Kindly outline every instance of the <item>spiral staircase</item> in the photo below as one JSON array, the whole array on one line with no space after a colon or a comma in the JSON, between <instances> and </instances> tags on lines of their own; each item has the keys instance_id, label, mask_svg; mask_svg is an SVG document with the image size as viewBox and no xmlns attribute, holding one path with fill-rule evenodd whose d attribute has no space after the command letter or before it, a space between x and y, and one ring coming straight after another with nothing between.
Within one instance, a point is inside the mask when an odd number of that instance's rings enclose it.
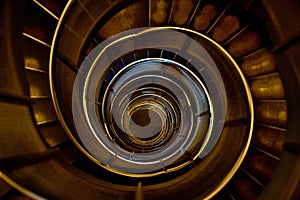
<instances>
[{"instance_id":1,"label":"spiral staircase","mask_svg":"<svg viewBox=\"0 0 300 200\"><path fill-rule=\"evenodd\" d=\"M298 122L300 95L300 64L297 56L300 52L299 39L300 31L298 11L300 4L297 0L245 0L237 1L221 0L103 0L99 1L87 0L29 0L16 3L9 1L1 1L1 48L0 89L0 124L0 198L7 199L171 199L299 199L300 195L300 128ZM72 93L76 75L81 73L81 64L88 59L88 55L103 41L122 32L141 27L166 27L180 31L197 40L199 36L213 42L203 45L209 49L213 43L237 64L237 69L231 68L225 69L228 65L222 65L223 69L219 69L224 80L225 87L228 91L227 114L222 133L215 148L203 159L196 159L184 166L170 170L164 168L161 173L137 175L122 173L100 163L87 152L88 146L77 136L72 111ZM175 54L148 49L147 50L124 55L121 59L112 61L115 70L118 62L132 63L141 59L159 58L168 59L174 58ZM239 72L251 94L248 96L253 107L253 114L244 103L246 94L243 90L242 82L236 76ZM173 61L186 63L186 59Z\"/></svg>"}]
</instances>

